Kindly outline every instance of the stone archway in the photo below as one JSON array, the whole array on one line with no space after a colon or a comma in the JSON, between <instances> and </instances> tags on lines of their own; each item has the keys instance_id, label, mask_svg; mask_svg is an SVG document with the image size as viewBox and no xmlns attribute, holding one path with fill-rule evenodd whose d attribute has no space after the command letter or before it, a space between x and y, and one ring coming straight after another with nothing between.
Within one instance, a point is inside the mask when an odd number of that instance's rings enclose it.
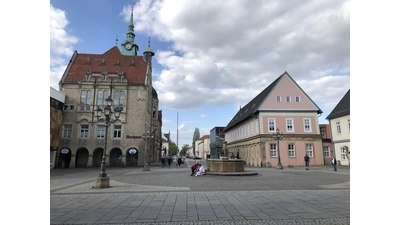
<instances>
[{"instance_id":1,"label":"stone archway","mask_svg":"<svg viewBox=\"0 0 400 225\"><path fill-rule=\"evenodd\" d=\"M122 165L122 153L121 149L117 148L115 148L111 150L110 155L109 161L110 167L121 167Z\"/></svg>"},{"instance_id":2,"label":"stone archway","mask_svg":"<svg viewBox=\"0 0 400 225\"><path fill-rule=\"evenodd\" d=\"M92 166L95 167L99 167L100 169L102 160L103 153L103 149L101 148L97 148L93 153L93 161Z\"/></svg>"},{"instance_id":3,"label":"stone archway","mask_svg":"<svg viewBox=\"0 0 400 225\"><path fill-rule=\"evenodd\" d=\"M89 155L89 151L85 148L79 148L76 154L75 163L75 167L78 168L86 168L87 166Z\"/></svg>"},{"instance_id":4,"label":"stone archway","mask_svg":"<svg viewBox=\"0 0 400 225\"><path fill-rule=\"evenodd\" d=\"M59 160L58 167L61 168L69 168L69 166L71 159L71 150L67 148L61 148L61 149L59 153Z\"/></svg>"},{"instance_id":5,"label":"stone archway","mask_svg":"<svg viewBox=\"0 0 400 225\"><path fill-rule=\"evenodd\" d=\"M137 167L138 163L138 149L134 147L127 150L126 157L126 161L125 165L128 167Z\"/></svg>"}]
</instances>

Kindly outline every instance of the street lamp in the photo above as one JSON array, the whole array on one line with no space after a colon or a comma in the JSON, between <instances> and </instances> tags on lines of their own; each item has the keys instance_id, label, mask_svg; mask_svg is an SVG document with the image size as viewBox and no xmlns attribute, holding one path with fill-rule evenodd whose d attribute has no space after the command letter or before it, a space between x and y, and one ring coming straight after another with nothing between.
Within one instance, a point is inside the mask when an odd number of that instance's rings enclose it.
<instances>
[{"instance_id":1,"label":"street lamp","mask_svg":"<svg viewBox=\"0 0 400 225\"><path fill-rule=\"evenodd\" d=\"M153 131L150 135L150 130L147 130L147 133L142 135L142 138L146 140L147 141L146 145L147 145L145 149L145 164L143 168L143 171L150 171L150 167L148 162L149 158L147 153L148 153L149 144L150 140L154 138Z\"/></svg>"},{"instance_id":2,"label":"street lamp","mask_svg":"<svg viewBox=\"0 0 400 225\"><path fill-rule=\"evenodd\" d=\"M283 134L279 132L279 129L277 128L276 132L272 134L272 138L275 140L277 140L277 144L278 158L278 162L277 169L283 169L283 167L281 163L280 154L279 141L283 139Z\"/></svg>"},{"instance_id":3,"label":"street lamp","mask_svg":"<svg viewBox=\"0 0 400 225\"><path fill-rule=\"evenodd\" d=\"M95 111L97 119L97 121L103 121L105 124L105 131L104 146L102 159L101 166L101 173L100 171L99 176L96 180L94 187L95 188L99 189L100 188L107 188L110 186L109 183L109 178L107 177L106 168L105 169L106 163L106 152L107 146L108 132L108 128L109 124L114 122L118 120L122 111L122 107L115 107L114 109L114 113L112 110L111 105L113 101L110 96L104 101L106 101L106 105L103 110L99 105ZM100 117L104 111L105 118L100 118ZM113 112L114 114L115 119L110 117Z\"/></svg>"}]
</instances>

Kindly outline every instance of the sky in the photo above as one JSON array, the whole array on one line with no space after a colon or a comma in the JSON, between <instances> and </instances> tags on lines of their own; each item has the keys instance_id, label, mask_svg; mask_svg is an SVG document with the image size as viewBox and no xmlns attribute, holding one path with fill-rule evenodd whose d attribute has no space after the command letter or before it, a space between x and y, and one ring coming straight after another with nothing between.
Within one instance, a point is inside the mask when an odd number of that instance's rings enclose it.
<instances>
[{"instance_id":1,"label":"sky","mask_svg":"<svg viewBox=\"0 0 400 225\"><path fill-rule=\"evenodd\" d=\"M323 112L319 119L319 124L328 124L326 118L340 100L350 88L350 1L339 0L323 1L290 1L254 0L250 1L234 0L228 1L220 0L206 1L192 0L154 1L149 0L133 1L93 0L50 0L50 86L58 90L58 83L73 52L102 54L117 44L121 48L121 44L126 38L130 16L133 6L134 31L136 35L135 41L139 46L139 56L148 47L148 39L155 54L153 61L153 86L157 91L163 119L162 133L171 133L171 139L181 148L183 144L191 145L195 128L199 129L201 136L210 134L210 130L218 126L224 128L241 107L245 105L283 73L287 71Z\"/></svg>"}]
</instances>

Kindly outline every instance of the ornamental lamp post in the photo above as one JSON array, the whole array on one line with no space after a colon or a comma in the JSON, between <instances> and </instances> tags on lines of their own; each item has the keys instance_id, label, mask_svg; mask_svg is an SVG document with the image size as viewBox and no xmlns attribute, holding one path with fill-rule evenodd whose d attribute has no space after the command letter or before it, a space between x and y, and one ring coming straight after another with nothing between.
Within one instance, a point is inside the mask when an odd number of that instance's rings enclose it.
<instances>
[{"instance_id":1,"label":"ornamental lamp post","mask_svg":"<svg viewBox=\"0 0 400 225\"><path fill-rule=\"evenodd\" d=\"M146 142L145 155L145 164L143 168L143 171L150 171L150 167L148 162L149 158L147 153L148 153L149 144L150 140L154 138L154 136L152 132L150 135L150 130L147 130L147 133L142 135L142 138L146 140L147 144Z\"/></svg>"},{"instance_id":2,"label":"ornamental lamp post","mask_svg":"<svg viewBox=\"0 0 400 225\"><path fill-rule=\"evenodd\" d=\"M113 123L118 120L122 111L122 107L115 107L113 112L111 106L113 101L110 96L104 101L106 101L106 105L103 110L99 105L95 111L97 119L97 121L101 121L105 123L105 129L104 146L102 159L101 166L101 170L98 177L97 178L93 187L97 189L110 187L109 182L109 177L107 177L106 168L106 151L107 147L108 131L108 127L110 123ZM104 112L105 118L100 118L103 112ZM115 118L111 118L111 117L112 112L113 113Z\"/></svg>"},{"instance_id":3,"label":"ornamental lamp post","mask_svg":"<svg viewBox=\"0 0 400 225\"><path fill-rule=\"evenodd\" d=\"M283 167L281 163L280 153L279 142L279 141L283 139L283 134L279 132L279 128L277 128L276 132L272 134L272 138L275 140L277 140L277 144L278 158L278 162L277 169L283 169Z\"/></svg>"}]
</instances>

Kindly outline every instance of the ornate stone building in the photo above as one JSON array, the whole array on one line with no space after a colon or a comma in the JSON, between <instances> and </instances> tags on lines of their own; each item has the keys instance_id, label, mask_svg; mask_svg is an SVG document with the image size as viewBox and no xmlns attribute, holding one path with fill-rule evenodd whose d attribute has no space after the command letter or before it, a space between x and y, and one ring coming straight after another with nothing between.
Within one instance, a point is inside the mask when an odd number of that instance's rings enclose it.
<instances>
[{"instance_id":1,"label":"ornate stone building","mask_svg":"<svg viewBox=\"0 0 400 225\"><path fill-rule=\"evenodd\" d=\"M150 41L142 56L137 56L139 48L135 41L132 13L125 41L121 44L122 52L116 45L102 54L85 54L75 51L59 83L59 90L65 97L64 115L60 142L57 154L57 167L61 168L76 167L99 167L101 163L104 147L106 151L106 163L108 167L125 166L144 166L147 157L150 163L158 161L161 150L161 120L162 114L158 107L159 103L157 93L152 84L152 58L154 54L150 46ZM104 111L100 117L95 116L99 109L106 111L107 99L111 97L111 121L108 125L104 121ZM121 110L120 116L116 119L117 111Z\"/></svg>"}]
</instances>

